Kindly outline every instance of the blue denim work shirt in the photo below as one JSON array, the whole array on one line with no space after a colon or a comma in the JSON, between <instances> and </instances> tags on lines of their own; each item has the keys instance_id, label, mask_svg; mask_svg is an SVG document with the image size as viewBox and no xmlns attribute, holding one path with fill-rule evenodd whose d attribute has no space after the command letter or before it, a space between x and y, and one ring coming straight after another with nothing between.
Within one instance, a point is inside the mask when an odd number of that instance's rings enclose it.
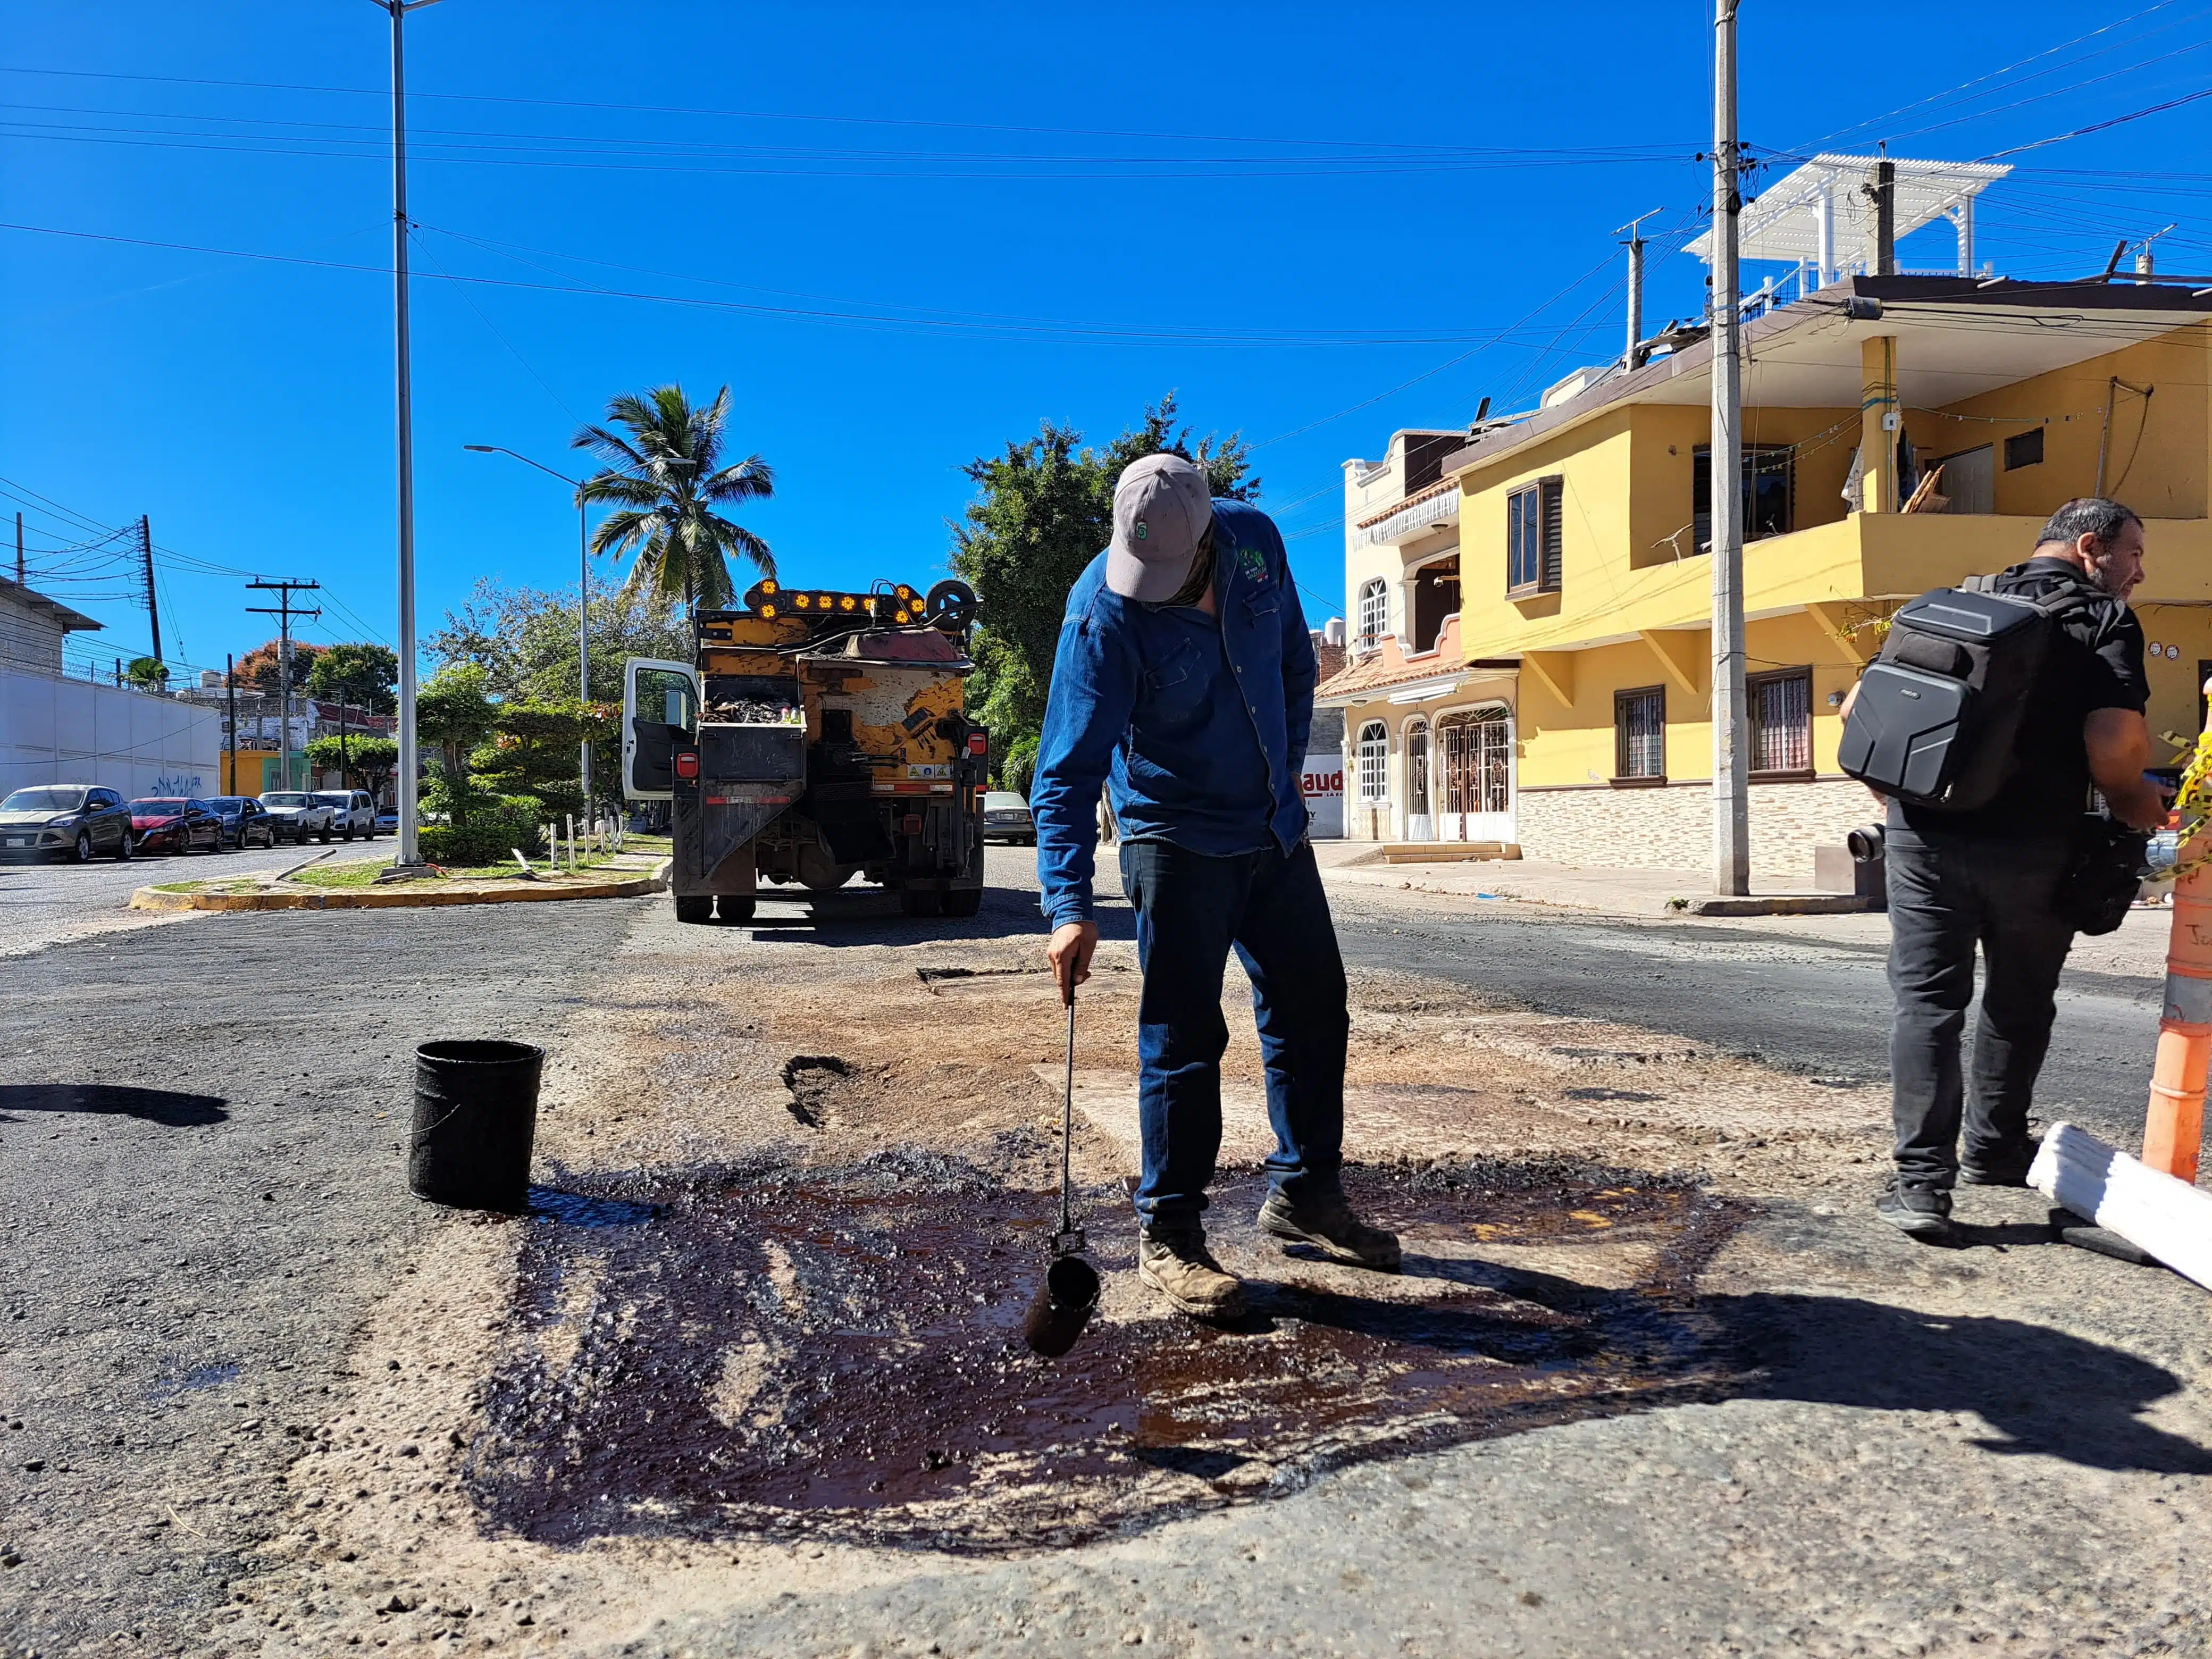
<instances>
[{"instance_id":1,"label":"blue denim work shirt","mask_svg":"<svg viewBox=\"0 0 2212 1659\"><path fill-rule=\"evenodd\" d=\"M1145 605L1115 593L1105 584L1103 551L1071 589L1060 633L1030 798L1043 911L1054 927L1091 917L1097 798L1106 786L1124 839L1161 839L1203 855L1224 856L1261 850L1272 841L1287 854L1304 840L1309 819L1299 781L1311 725L1317 662L1279 531L1267 514L1240 501L1213 501L1216 618L1197 608Z\"/></svg>"}]
</instances>

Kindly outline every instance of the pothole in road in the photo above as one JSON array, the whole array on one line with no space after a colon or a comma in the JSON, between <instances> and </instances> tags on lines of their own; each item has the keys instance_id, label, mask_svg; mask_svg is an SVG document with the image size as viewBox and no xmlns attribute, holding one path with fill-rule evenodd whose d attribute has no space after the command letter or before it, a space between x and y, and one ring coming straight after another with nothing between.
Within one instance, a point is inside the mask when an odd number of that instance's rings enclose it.
<instances>
[{"instance_id":1,"label":"pothole in road","mask_svg":"<svg viewBox=\"0 0 2212 1659\"><path fill-rule=\"evenodd\" d=\"M1354 1201L1404 1235L1406 1273L1376 1276L1264 1250L1249 1221L1266 1188L1256 1171L1220 1182L1210 1219L1216 1249L1247 1277L1255 1310L1247 1328L1221 1331L1166 1316L1133 1279L1134 1224L1122 1200L1092 1194L1091 1254L1109 1278L1103 1312L1068 1358L1046 1364L1023 1348L1018 1328L1044 1264L1053 1206L959 1162L908 1153L833 1170L772 1164L612 1181L603 1197L654 1212L629 1229L534 1226L523 1247L511 1346L495 1366L467 1466L471 1488L494 1529L556 1544L608 1534L803 1532L863 1542L990 1552L1071 1543L1182 1513L1282 1494L1333 1467L1724 1393L1739 1374L1731 1341L1696 1305L1695 1275L1745 1218L1741 1209L1686 1185L1563 1164L1481 1163L1437 1169L1348 1171ZM1499 1263L1498 1244L1529 1245L1542 1270ZM1607 1272L1577 1275L1579 1252Z\"/></svg>"}]
</instances>

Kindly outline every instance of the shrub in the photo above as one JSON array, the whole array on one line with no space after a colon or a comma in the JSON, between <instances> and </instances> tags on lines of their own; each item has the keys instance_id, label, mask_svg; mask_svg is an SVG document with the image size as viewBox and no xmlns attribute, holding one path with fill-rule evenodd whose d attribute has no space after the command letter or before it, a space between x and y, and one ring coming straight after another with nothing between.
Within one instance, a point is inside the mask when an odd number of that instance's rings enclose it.
<instances>
[{"instance_id":1,"label":"shrub","mask_svg":"<svg viewBox=\"0 0 2212 1659\"><path fill-rule=\"evenodd\" d=\"M508 861L514 849L535 857L544 850L541 836L543 807L533 796L480 797L473 804L465 823L422 826L417 832L422 855L435 863L462 866L488 865Z\"/></svg>"}]
</instances>

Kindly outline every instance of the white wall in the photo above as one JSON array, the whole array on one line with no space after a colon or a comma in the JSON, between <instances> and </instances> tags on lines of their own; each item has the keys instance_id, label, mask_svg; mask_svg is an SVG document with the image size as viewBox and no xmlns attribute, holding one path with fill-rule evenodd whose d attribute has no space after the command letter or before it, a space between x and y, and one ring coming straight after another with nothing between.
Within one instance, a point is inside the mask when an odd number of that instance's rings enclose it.
<instances>
[{"instance_id":1,"label":"white wall","mask_svg":"<svg viewBox=\"0 0 2212 1659\"><path fill-rule=\"evenodd\" d=\"M220 792L221 720L217 711L168 696L150 695L91 681L39 675L0 666L0 794L31 784L80 782L112 787L128 797L157 794L211 794Z\"/></svg>"}]
</instances>

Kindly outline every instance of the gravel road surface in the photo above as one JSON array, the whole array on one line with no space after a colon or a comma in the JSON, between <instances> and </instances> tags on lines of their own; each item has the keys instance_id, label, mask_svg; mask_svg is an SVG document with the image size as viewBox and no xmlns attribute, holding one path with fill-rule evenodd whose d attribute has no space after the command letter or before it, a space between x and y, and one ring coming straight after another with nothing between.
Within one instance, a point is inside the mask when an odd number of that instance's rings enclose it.
<instances>
[{"instance_id":1,"label":"gravel road surface","mask_svg":"<svg viewBox=\"0 0 2212 1659\"><path fill-rule=\"evenodd\" d=\"M679 928L663 899L470 909L190 916L162 930L161 985L149 987L133 939L93 936L0 958L0 1656L368 1652L1076 1655L1128 1647L1188 1654L2201 1654L2212 1650L2212 1605L2197 1546L2212 1532L2212 1350L2201 1292L2170 1277L2051 1247L2033 1194L1974 1194L1972 1249L1919 1249L1869 1220L1863 1188L1802 1183L1733 1165L1760 1213L1699 1284L1698 1316L1750 1358L1741 1386L1705 1401L1619 1413L1343 1469L1271 1498L1071 1549L982 1559L710 1532L642 1552L622 1540L544 1550L436 1518L463 1472L429 1398L447 1399L458 1447L481 1381L457 1343L408 1349L406 1322L441 1289L475 1295L463 1267L495 1232L413 1203L401 1184L410 1049L428 1036L516 1035L566 1048L659 1018L705 1021L670 1065L703 1105L747 1088L727 1055L759 1068L783 1052L742 1018L717 1025L704 992L766 1012L799 983L861 986L922 963L1011 959L1040 928L1015 854L993 857L996 888L973 923L909 923L862 905L840 927L769 904L755 928ZM1880 1082L1885 994L1876 955L1790 933L1503 915L1338 893L1347 958L1474 1011L1520 1001ZM2071 976L2051 1073L2072 1115L2123 1132L2139 1118L2155 988L2111 975ZM359 1448L359 1486L307 1480L301 1449L331 1445L338 1424ZM390 1510L388 1556L344 1547L337 1510ZM489 1331L507 1316L495 1295L452 1328ZM1127 909L1107 911L1109 948L1127 948Z\"/></svg>"}]
</instances>

